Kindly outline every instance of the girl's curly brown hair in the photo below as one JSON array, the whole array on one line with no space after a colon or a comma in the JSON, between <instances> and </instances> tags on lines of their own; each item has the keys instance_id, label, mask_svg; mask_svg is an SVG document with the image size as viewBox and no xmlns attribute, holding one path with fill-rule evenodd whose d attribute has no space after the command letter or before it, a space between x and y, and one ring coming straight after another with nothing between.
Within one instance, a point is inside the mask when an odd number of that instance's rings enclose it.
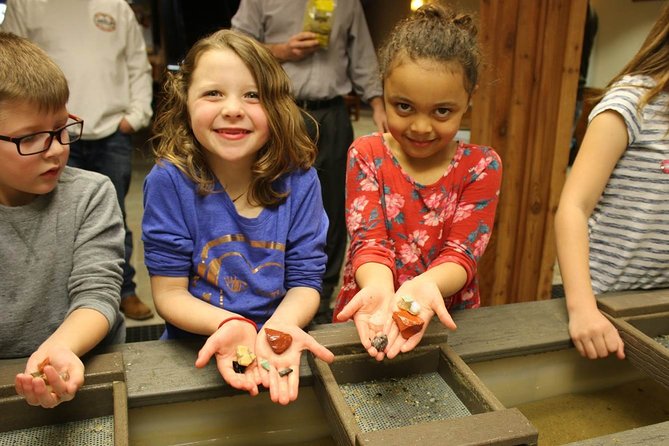
<instances>
[{"instance_id":1,"label":"girl's curly brown hair","mask_svg":"<svg viewBox=\"0 0 669 446\"><path fill-rule=\"evenodd\" d=\"M477 29L473 19L470 15L457 13L451 9L438 3L430 3L421 7L396 25L379 51L379 66L382 79L385 80L393 69L405 59L413 61L423 59L439 62L459 62L463 69L466 90L471 95L476 87L481 55L476 41Z\"/></svg>"},{"instance_id":2,"label":"girl's curly brown hair","mask_svg":"<svg viewBox=\"0 0 669 446\"><path fill-rule=\"evenodd\" d=\"M231 50L238 55L251 72L258 88L260 102L267 115L270 134L268 141L258 152L252 168L252 180L248 195L250 202L262 206L273 206L282 203L288 195L288 191L275 190L272 183L288 172L311 167L316 157L316 147L308 136L302 116L291 94L290 80L279 63L267 49L248 36L226 29L214 33L196 42L185 57L178 72L168 74L164 87L164 97L154 123L154 152L158 161L167 159L197 184L199 193L208 194L213 192L217 180L205 162L204 149L196 139L190 126L190 118L187 107L187 97L193 73L202 54L211 50Z\"/></svg>"}]
</instances>

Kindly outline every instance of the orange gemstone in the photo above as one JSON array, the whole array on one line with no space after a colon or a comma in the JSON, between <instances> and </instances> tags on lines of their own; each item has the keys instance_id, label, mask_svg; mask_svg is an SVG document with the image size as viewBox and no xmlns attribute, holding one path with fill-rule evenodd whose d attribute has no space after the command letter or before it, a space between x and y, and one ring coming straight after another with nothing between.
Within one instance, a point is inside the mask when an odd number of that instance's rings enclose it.
<instances>
[{"instance_id":1,"label":"orange gemstone","mask_svg":"<svg viewBox=\"0 0 669 446\"><path fill-rule=\"evenodd\" d=\"M266 337L269 345L276 354L281 354L287 349L288 349L292 342L292 336L286 333L268 328L265 328Z\"/></svg>"},{"instance_id":2,"label":"orange gemstone","mask_svg":"<svg viewBox=\"0 0 669 446\"><path fill-rule=\"evenodd\" d=\"M424 324L423 320L417 316L412 314L405 310L401 310L393 313L393 319L397 325L403 338L407 339L419 332L422 328Z\"/></svg>"}]
</instances>

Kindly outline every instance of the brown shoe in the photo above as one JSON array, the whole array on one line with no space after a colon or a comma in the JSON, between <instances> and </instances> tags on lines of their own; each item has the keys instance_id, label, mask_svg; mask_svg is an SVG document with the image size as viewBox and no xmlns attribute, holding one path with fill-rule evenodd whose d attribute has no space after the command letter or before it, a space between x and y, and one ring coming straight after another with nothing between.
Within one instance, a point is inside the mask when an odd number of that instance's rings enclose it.
<instances>
[{"instance_id":1,"label":"brown shoe","mask_svg":"<svg viewBox=\"0 0 669 446\"><path fill-rule=\"evenodd\" d=\"M128 318L138 320L144 320L152 317L153 313L151 309L145 304L135 295L131 295L121 300L120 308L124 315Z\"/></svg>"}]
</instances>

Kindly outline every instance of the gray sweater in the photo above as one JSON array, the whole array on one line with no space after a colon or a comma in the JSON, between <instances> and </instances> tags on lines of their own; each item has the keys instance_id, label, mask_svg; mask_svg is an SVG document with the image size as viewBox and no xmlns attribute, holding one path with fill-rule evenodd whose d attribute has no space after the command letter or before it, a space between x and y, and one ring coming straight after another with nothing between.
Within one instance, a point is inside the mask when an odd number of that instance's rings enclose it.
<instances>
[{"instance_id":1,"label":"gray sweater","mask_svg":"<svg viewBox=\"0 0 669 446\"><path fill-rule=\"evenodd\" d=\"M124 236L123 222L113 185L107 177L92 172L66 167L53 192L37 197L30 205L15 207L0 206L0 260L0 358L26 357L32 354L59 326L69 313L79 308L90 308L98 311L106 317L111 329L103 343L123 342L125 338L125 323L119 310Z\"/></svg>"}]
</instances>

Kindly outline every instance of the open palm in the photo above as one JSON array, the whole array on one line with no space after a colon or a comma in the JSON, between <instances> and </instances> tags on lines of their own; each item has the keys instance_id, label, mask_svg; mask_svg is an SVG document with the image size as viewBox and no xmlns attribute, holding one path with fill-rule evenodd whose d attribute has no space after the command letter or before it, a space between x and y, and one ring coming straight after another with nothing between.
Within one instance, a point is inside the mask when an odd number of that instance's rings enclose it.
<instances>
[{"instance_id":1,"label":"open palm","mask_svg":"<svg viewBox=\"0 0 669 446\"><path fill-rule=\"evenodd\" d=\"M212 356L216 357L217 368L225 381L232 387L242 390L247 391L254 396L258 394L258 384L260 384L260 377L257 367L257 360L248 366L243 374L235 371L232 363L237 360L236 352L237 346L242 345L246 346L253 352L256 341L257 333L252 325L242 321L232 321L225 324L209 337L199 352L194 366L200 368L206 366Z\"/></svg>"},{"instance_id":2,"label":"open palm","mask_svg":"<svg viewBox=\"0 0 669 446\"><path fill-rule=\"evenodd\" d=\"M282 405L286 405L297 399L299 388L299 369L302 351L307 350L311 351L316 357L329 363L333 361L334 355L331 351L317 342L314 338L297 326L278 326L267 327L289 334L292 338L292 342L288 348L280 354L274 352L267 341L264 329L259 332L256 343L256 349L258 357L258 362L265 360L269 361L269 371L263 368L259 370L262 384L269 389L271 401ZM280 376L279 371L291 369L290 373Z\"/></svg>"},{"instance_id":3,"label":"open palm","mask_svg":"<svg viewBox=\"0 0 669 446\"><path fill-rule=\"evenodd\" d=\"M340 321L344 321L353 318L361 343L370 355L380 361L384 358L385 354L383 351L378 351L372 344L372 339L378 335L385 333L384 328L392 318L392 313L389 306L392 295L387 295L379 290L372 287L365 287L358 292L342 310L337 317Z\"/></svg>"},{"instance_id":4,"label":"open palm","mask_svg":"<svg viewBox=\"0 0 669 446\"><path fill-rule=\"evenodd\" d=\"M420 304L420 311L417 316L421 318L424 322L423 326L419 332L406 339L402 337L397 326L393 321L385 327L389 341L386 354L389 359L396 357L400 353L404 353L409 351L416 347L420 342L433 316L437 314L439 319L445 327L451 330L455 330L456 326L445 305L444 299L435 283L430 282L422 283L418 283L411 281L407 281L398 289L393 299L393 303L391 306L391 311L398 311L396 303L402 296L410 296L412 299Z\"/></svg>"}]
</instances>

